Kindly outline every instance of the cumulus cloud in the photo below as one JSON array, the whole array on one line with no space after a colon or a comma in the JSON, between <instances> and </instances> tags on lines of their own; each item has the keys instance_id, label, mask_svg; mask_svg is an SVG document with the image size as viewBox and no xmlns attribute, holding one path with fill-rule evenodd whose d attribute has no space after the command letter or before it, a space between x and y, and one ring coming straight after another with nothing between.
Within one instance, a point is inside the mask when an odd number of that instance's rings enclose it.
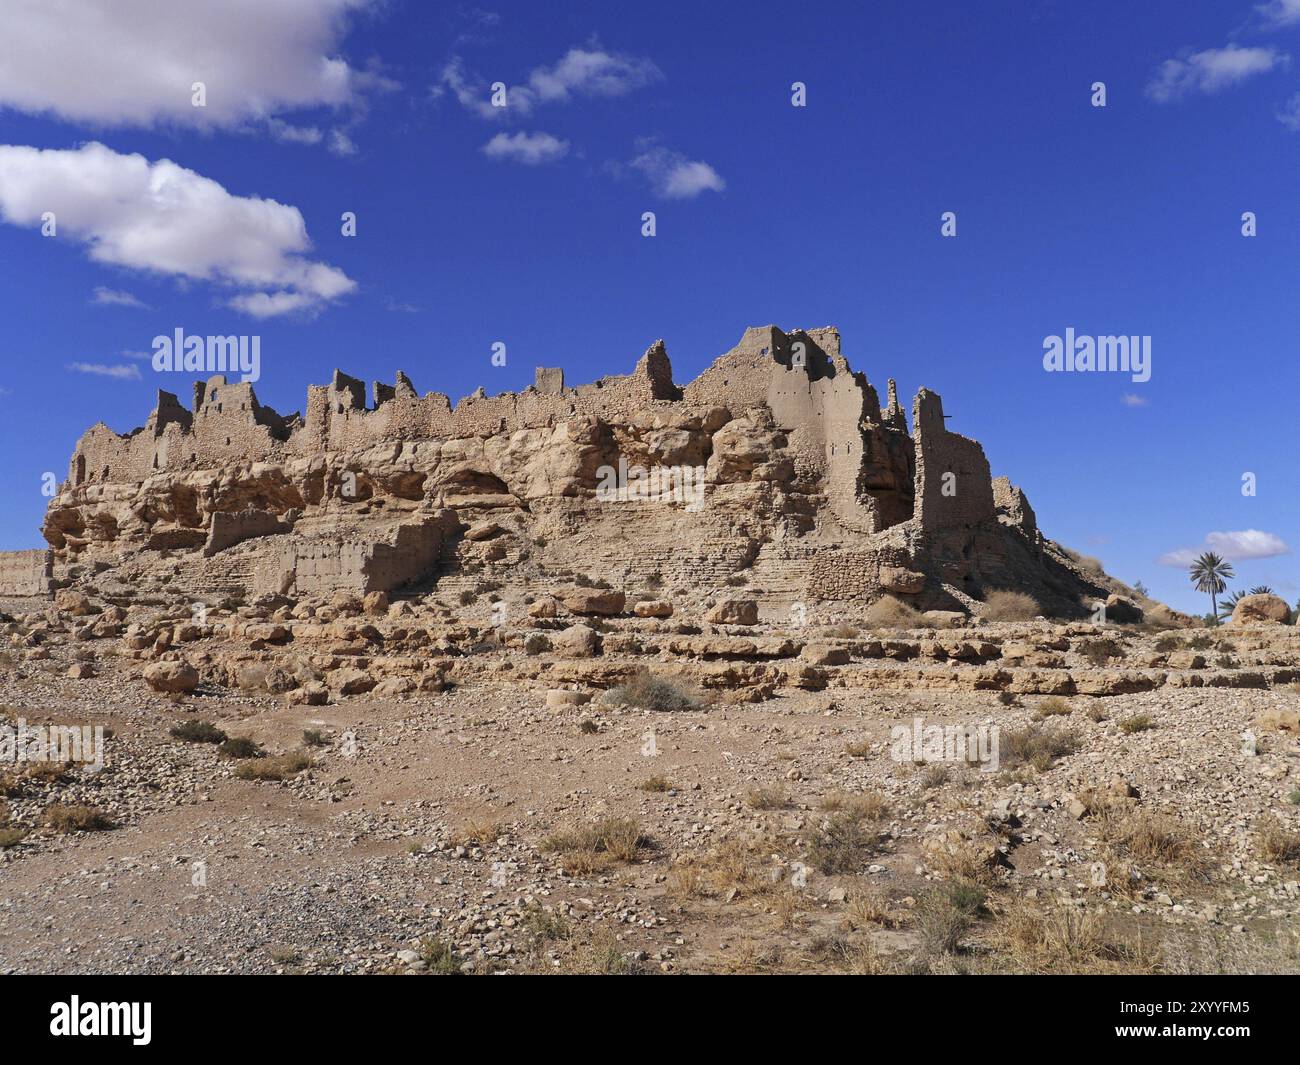
<instances>
[{"instance_id":1,"label":"cumulus cloud","mask_svg":"<svg viewBox=\"0 0 1300 1065\"><path fill-rule=\"evenodd\" d=\"M351 16L380 0L225 0L221 3L194 0L6 0L0 46L0 105L24 112L51 114L71 121L110 126L149 126L160 122L203 127L229 127L297 108L346 106L366 87L370 75L355 70L337 54ZM193 107L191 86L198 81L207 86L206 107Z\"/></svg>"},{"instance_id":2,"label":"cumulus cloud","mask_svg":"<svg viewBox=\"0 0 1300 1065\"><path fill-rule=\"evenodd\" d=\"M79 362L68 364L67 369L73 372L111 378L121 380L141 380L142 376L138 367L132 364L111 364Z\"/></svg>"},{"instance_id":3,"label":"cumulus cloud","mask_svg":"<svg viewBox=\"0 0 1300 1065\"><path fill-rule=\"evenodd\" d=\"M241 290L229 304L258 317L317 308L357 287L340 269L304 257L312 249L300 210L265 198L234 196L218 183L165 159L153 162L138 154L120 154L94 141L72 151L0 145L0 219L16 226L39 227L46 212L54 213L58 236L84 243L92 260L179 279L206 281Z\"/></svg>"},{"instance_id":4,"label":"cumulus cloud","mask_svg":"<svg viewBox=\"0 0 1300 1065\"><path fill-rule=\"evenodd\" d=\"M98 305L132 307L130 308L148 309L148 305L129 292L98 286L93 289L92 302Z\"/></svg>"},{"instance_id":5,"label":"cumulus cloud","mask_svg":"<svg viewBox=\"0 0 1300 1065\"><path fill-rule=\"evenodd\" d=\"M1149 401L1146 397L1133 393L1124 393L1121 397L1121 401L1125 406L1132 407L1143 407L1149 405Z\"/></svg>"},{"instance_id":6,"label":"cumulus cloud","mask_svg":"<svg viewBox=\"0 0 1300 1065\"><path fill-rule=\"evenodd\" d=\"M1269 47L1246 47L1230 44L1221 49L1209 49L1180 58L1166 60L1146 88L1147 95L1158 103L1174 102L1194 93L1212 94L1239 83L1250 77L1289 64L1289 56Z\"/></svg>"},{"instance_id":7,"label":"cumulus cloud","mask_svg":"<svg viewBox=\"0 0 1300 1065\"><path fill-rule=\"evenodd\" d=\"M1189 566L1202 552L1211 551L1230 561L1235 561L1276 557L1291 552L1289 547L1279 536L1259 530L1250 529L1239 531L1217 532L1208 533L1201 547L1180 549L1166 553L1157 559L1158 564L1181 567Z\"/></svg>"},{"instance_id":8,"label":"cumulus cloud","mask_svg":"<svg viewBox=\"0 0 1300 1065\"><path fill-rule=\"evenodd\" d=\"M555 65L535 67L522 84L506 87L504 107L493 106L491 84L501 78L489 79L469 72L460 57L453 57L444 67L431 92L436 99L449 93L466 109L485 119L528 116L539 104L566 103L577 97L613 97L623 95L662 79L662 71L649 59L606 51L594 45L586 48L573 46Z\"/></svg>"},{"instance_id":9,"label":"cumulus cloud","mask_svg":"<svg viewBox=\"0 0 1300 1065\"><path fill-rule=\"evenodd\" d=\"M659 145L643 145L641 151L628 165L643 175L657 194L668 199L689 199L707 191L723 192L726 187L725 181L710 164L702 161L692 161L681 153Z\"/></svg>"},{"instance_id":10,"label":"cumulus cloud","mask_svg":"<svg viewBox=\"0 0 1300 1065\"><path fill-rule=\"evenodd\" d=\"M1269 0L1269 2L1257 5L1255 9L1267 26L1271 27L1279 27L1292 25L1300 21L1300 0Z\"/></svg>"},{"instance_id":11,"label":"cumulus cloud","mask_svg":"<svg viewBox=\"0 0 1300 1065\"><path fill-rule=\"evenodd\" d=\"M519 132L514 134L498 133L481 148L485 155L495 160L512 161L528 165L536 165L557 160L568 153L569 143L545 132L526 133Z\"/></svg>"}]
</instances>

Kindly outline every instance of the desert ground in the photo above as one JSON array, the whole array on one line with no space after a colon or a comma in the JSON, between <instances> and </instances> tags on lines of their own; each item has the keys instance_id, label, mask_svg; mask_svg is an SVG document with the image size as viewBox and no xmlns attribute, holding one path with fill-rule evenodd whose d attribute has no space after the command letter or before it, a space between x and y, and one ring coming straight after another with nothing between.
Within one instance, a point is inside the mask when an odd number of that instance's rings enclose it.
<instances>
[{"instance_id":1,"label":"desert ground","mask_svg":"<svg viewBox=\"0 0 1300 1065\"><path fill-rule=\"evenodd\" d=\"M213 607L197 624L187 601L158 587L0 602L0 711L4 723L102 725L104 764L13 761L0 767L0 973L1005 973L1294 972L1300 970L1300 697L1300 629L1284 624L1203 628L972 619L947 628L912 617L871 624L710 623L685 612L613 610L598 587L532 603L503 625L495 596L266 600ZM897 738L915 727L978 727L997 737L996 765L936 749L899 754ZM716 602L707 616L744 615L745 600Z\"/></svg>"}]
</instances>

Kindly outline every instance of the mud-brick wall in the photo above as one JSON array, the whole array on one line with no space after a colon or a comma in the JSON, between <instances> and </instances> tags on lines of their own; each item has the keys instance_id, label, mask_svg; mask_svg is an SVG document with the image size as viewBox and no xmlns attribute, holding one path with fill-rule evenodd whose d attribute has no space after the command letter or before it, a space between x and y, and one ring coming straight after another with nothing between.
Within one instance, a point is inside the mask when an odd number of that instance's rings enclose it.
<instances>
[{"instance_id":1,"label":"mud-brick wall","mask_svg":"<svg viewBox=\"0 0 1300 1065\"><path fill-rule=\"evenodd\" d=\"M341 591L363 594L373 591L388 591L425 578L439 562L448 526L446 522L401 525L389 541L369 542L327 539L293 542L283 545L272 565L257 567L258 591L283 592L294 590L297 594L322 596Z\"/></svg>"},{"instance_id":2,"label":"mud-brick wall","mask_svg":"<svg viewBox=\"0 0 1300 1065\"><path fill-rule=\"evenodd\" d=\"M420 525L405 525L399 528L392 543L375 543L365 568L365 591L388 591L422 579L438 564L444 540L443 529L431 523Z\"/></svg>"},{"instance_id":3,"label":"mud-brick wall","mask_svg":"<svg viewBox=\"0 0 1300 1065\"><path fill-rule=\"evenodd\" d=\"M26 551L0 552L0 595L13 596L28 596L47 595L51 592L52 569L52 553L45 549L35 549Z\"/></svg>"},{"instance_id":4,"label":"mud-brick wall","mask_svg":"<svg viewBox=\"0 0 1300 1065\"><path fill-rule=\"evenodd\" d=\"M275 513L263 510L251 509L237 512L213 512L208 538L204 550L205 555L210 556L251 538L288 532L292 526L281 521Z\"/></svg>"}]
</instances>

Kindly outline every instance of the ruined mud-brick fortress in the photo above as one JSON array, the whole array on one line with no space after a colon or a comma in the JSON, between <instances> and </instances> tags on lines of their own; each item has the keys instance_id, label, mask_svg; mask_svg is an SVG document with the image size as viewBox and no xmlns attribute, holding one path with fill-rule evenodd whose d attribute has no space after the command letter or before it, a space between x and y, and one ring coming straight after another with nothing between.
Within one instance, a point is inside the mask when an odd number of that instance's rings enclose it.
<instances>
[{"instance_id":1,"label":"ruined mud-brick fortress","mask_svg":"<svg viewBox=\"0 0 1300 1065\"><path fill-rule=\"evenodd\" d=\"M835 328L786 332L771 326L748 329L738 344L687 385L677 385L662 341L649 348L630 374L566 388L562 369L538 369L533 387L490 397L481 389L454 405L441 393L419 394L406 374L371 387L337 370L330 384L309 387L305 412L284 416L259 402L252 386L216 376L196 384L189 408L164 391L145 425L122 436L97 423L77 442L66 481L50 504L43 529L50 550L0 554L0 595L34 595L107 566L146 567L164 561L189 593L318 595L340 590L418 593L473 577L544 583L552 573L583 574L618 586L706 588L743 581L772 602L868 602L887 592L924 609L974 610L991 588L1024 589L1055 612L1077 612L1080 596L1095 590L1056 545L1042 538L1024 494L1004 478L993 479L980 445L947 429L940 396L923 388L913 400L910 429L891 380L883 408L876 389L845 360ZM690 508L662 500L608 502L595 496L601 470L618 466L705 468L704 505Z\"/></svg>"}]
</instances>

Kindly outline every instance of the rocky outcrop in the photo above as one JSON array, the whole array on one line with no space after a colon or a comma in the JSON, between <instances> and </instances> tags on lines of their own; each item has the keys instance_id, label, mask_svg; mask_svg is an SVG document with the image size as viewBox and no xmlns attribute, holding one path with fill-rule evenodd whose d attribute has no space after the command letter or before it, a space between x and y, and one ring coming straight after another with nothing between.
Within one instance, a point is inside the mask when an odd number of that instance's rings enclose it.
<instances>
[{"instance_id":1,"label":"rocky outcrop","mask_svg":"<svg viewBox=\"0 0 1300 1065\"><path fill-rule=\"evenodd\" d=\"M891 381L887 406L841 353L836 329L783 331L770 326L747 330L739 344L688 385L677 387L663 342L652 345L630 374L568 388L560 370L539 369L536 384L520 393L474 394L454 405L438 392L420 396L407 376L374 388L371 407L362 382L336 371L330 384L309 388L305 413L283 416L260 403L251 386L214 377L196 386L192 411L165 392L143 429L120 436L97 424L81 438L43 525L57 581L75 583L92 566L142 574L165 572L196 595L420 592L449 579L536 583L554 571L595 578L601 588L576 593L569 613L602 617L625 609L613 599L663 583L702 597L758 574L746 597L781 610L821 602L866 604L889 592L919 610L968 615L996 588L1026 592L1050 615L1078 617L1122 587L1082 567L1041 533L1024 493L1004 478L993 479L979 444L948 429L940 396L923 388L914 402L912 430Z\"/></svg>"}]
</instances>

